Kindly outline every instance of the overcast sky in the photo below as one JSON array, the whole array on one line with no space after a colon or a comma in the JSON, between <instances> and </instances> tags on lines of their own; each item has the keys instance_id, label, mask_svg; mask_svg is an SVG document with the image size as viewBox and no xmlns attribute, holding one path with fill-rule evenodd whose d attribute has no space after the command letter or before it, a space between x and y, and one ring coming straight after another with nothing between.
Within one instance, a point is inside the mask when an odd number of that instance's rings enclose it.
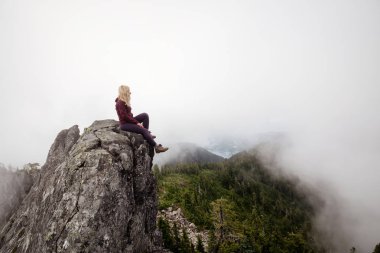
<instances>
[{"instance_id":1,"label":"overcast sky","mask_svg":"<svg viewBox=\"0 0 380 253\"><path fill-rule=\"evenodd\" d=\"M276 132L285 133L292 145L284 152L283 163L307 178L321 178L330 182L347 201L347 206L361 206L363 209L350 209L345 214L357 220L354 244L369 252L380 239L380 226L373 219L379 221L380 163L380 1L336 0L320 1L290 0L241 1L179 0L166 1L68 0L63 1L39 0L0 0L0 116L0 162L20 166L28 162L44 162L50 146L59 131L77 123L82 131L95 120L116 118L114 102L119 84L128 84L132 91L133 113L148 112L151 117L151 128L162 144L189 140L206 146L210 139L226 137L252 138L263 133Z\"/></svg>"}]
</instances>

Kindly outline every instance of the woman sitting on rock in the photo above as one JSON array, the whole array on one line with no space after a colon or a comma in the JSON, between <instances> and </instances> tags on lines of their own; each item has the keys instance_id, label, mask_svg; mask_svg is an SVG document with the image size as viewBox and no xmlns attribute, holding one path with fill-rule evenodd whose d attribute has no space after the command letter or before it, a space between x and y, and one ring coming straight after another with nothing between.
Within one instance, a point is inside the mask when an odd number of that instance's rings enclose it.
<instances>
[{"instance_id":1,"label":"woman sitting on rock","mask_svg":"<svg viewBox=\"0 0 380 253\"><path fill-rule=\"evenodd\" d=\"M168 150L168 148L156 143L154 140L155 136L150 133L149 128L149 115L146 113L142 113L134 117L131 111L130 98L131 93L129 87L122 84L119 88L119 97L115 100L116 104L116 109L119 119L120 126L121 130L142 134L144 138L148 141L149 144L155 148L156 153L164 152Z\"/></svg>"}]
</instances>

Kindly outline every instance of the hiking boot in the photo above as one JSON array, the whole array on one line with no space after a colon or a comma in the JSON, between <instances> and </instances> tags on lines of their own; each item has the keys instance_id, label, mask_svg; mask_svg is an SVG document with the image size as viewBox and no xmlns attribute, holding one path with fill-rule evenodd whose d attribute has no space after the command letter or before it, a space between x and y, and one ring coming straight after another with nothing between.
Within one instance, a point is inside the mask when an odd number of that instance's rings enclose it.
<instances>
[{"instance_id":1,"label":"hiking boot","mask_svg":"<svg viewBox=\"0 0 380 253\"><path fill-rule=\"evenodd\" d=\"M155 149L156 153L159 153L167 151L169 148L168 147L164 147L160 144L156 146Z\"/></svg>"}]
</instances>

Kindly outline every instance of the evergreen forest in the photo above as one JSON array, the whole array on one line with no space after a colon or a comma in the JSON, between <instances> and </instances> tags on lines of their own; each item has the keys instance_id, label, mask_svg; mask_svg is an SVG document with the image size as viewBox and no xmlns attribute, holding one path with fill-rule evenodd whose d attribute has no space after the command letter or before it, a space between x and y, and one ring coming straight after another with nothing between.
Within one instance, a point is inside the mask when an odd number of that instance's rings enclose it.
<instances>
[{"instance_id":1,"label":"evergreen forest","mask_svg":"<svg viewBox=\"0 0 380 253\"><path fill-rule=\"evenodd\" d=\"M181 208L185 217L200 229L208 232L208 245L206 249L200 240L194 246L188 239L186 233L179 231L176 226L169 226L168 222L163 219L159 220L158 225L162 232L165 247L173 252L231 252L272 253L291 253L328 252L316 242L312 235L312 218L314 214L312 206L308 200L306 194L296 190L295 184L296 180L287 179L283 177L275 176L251 153L243 152L227 160L218 163L200 164L195 163L166 166L159 168L155 165L154 172L158 180L159 196L159 209L163 210L170 207Z\"/></svg>"}]
</instances>

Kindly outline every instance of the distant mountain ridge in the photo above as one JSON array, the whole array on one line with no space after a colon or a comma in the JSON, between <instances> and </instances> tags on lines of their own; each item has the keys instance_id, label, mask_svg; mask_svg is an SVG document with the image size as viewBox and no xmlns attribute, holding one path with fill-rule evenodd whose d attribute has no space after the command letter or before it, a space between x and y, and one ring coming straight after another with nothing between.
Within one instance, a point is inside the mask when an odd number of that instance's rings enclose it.
<instances>
[{"instance_id":1,"label":"distant mountain ridge","mask_svg":"<svg viewBox=\"0 0 380 253\"><path fill-rule=\"evenodd\" d=\"M183 143L176 143L171 145L169 151L165 152L166 153L161 154L155 158L155 163L160 166L167 165L183 164L194 163L198 163L202 164L207 163L222 162L225 158L221 156L215 154L202 147L199 146L193 143L181 142Z\"/></svg>"},{"instance_id":2,"label":"distant mountain ridge","mask_svg":"<svg viewBox=\"0 0 380 253\"><path fill-rule=\"evenodd\" d=\"M285 143L287 142L285 133L281 132L263 132L255 135L239 137L235 136L222 136L218 138L212 138L209 140L209 144L204 147L213 153L221 156L227 158L229 158L238 153L250 150L258 147L258 145L271 143L272 144L277 143L277 144L281 143Z\"/></svg>"}]
</instances>

